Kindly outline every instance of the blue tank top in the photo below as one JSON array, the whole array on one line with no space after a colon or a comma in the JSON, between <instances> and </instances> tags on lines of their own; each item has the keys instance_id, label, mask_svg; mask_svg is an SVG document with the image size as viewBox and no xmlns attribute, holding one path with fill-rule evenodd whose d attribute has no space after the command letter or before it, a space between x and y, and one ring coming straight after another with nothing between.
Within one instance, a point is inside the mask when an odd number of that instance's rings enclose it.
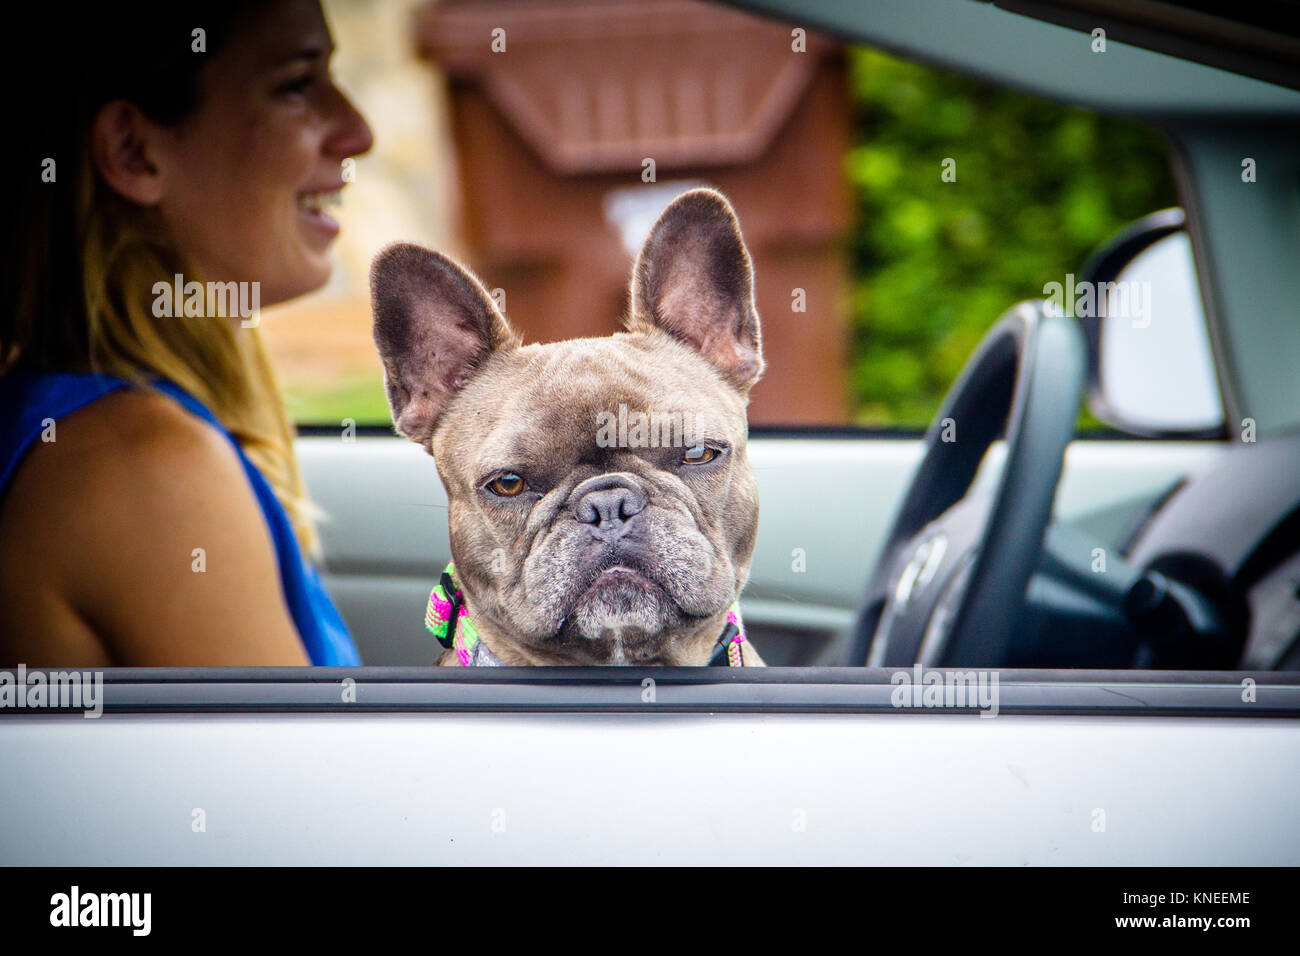
<instances>
[{"instance_id":1,"label":"blue tank top","mask_svg":"<svg viewBox=\"0 0 1300 956\"><path fill-rule=\"evenodd\" d=\"M315 666L360 666L360 656L345 624L328 595L315 568L304 559L286 512L263 475L245 454L236 440L207 407L170 381L158 380L155 386L223 434L236 451L268 525L276 552L285 599L311 662ZM0 377L0 496L4 493L27 449L40 437L47 419L55 421L131 383L117 377L95 374L13 372Z\"/></svg>"}]
</instances>

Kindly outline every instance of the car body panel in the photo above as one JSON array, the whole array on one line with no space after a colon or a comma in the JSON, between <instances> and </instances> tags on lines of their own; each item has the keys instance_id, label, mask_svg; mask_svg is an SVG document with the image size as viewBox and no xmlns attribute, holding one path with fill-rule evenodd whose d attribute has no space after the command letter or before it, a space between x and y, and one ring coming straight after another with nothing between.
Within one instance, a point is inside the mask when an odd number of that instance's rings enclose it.
<instances>
[{"instance_id":1,"label":"car body panel","mask_svg":"<svg viewBox=\"0 0 1300 956\"><path fill-rule=\"evenodd\" d=\"M811 714L639 714L369 714L28 717L0 720L0 745L9 778L0 827L0 859L9 864L73 865L278 864L695 864L1294 865L1300 862L1300 827L1293 812L1294 774L1300 763L1300 723L1285 720L1122 717Z\"/></svg>"}]
</instances>

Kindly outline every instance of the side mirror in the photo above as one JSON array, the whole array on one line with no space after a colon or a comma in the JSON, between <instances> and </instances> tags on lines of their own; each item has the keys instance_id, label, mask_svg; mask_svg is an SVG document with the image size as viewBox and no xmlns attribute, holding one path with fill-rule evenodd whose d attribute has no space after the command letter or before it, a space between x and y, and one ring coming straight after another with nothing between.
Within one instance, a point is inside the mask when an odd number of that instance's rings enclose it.
<instances>
[{"instance_id":1,"label":"side mirror","mask_svg":"<svg viewBox=\"0 0 1300 956\"><path fill-rule=\"evenodd\" d=\"M1094 254L1084 268L1080 287L1089 294L1090 307L1075 310L1085 331L1089 350L1089 406L1095 417L1121 431L1145 437L1220 437L1225 431L1225 415L1183 210L1173 209L1156 212L1132 224ZM1066 288L1063 298L1072 303Z\"/></svg>"}]
</instances>

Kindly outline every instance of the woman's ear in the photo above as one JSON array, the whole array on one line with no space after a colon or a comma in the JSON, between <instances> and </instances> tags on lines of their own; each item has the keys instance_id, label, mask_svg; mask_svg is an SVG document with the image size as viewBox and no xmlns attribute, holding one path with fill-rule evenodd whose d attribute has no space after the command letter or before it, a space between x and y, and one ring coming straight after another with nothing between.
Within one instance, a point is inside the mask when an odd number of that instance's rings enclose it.
<instances>
[{"instance_id":1,"label":"woman's ear","mask_svg":"<svg viewBox=\"0 0 1300 956\"><path fill-rule=\"evenodd\" d=\"M91 152L96 169L104 180L123 197L141 205L154 205L162 199L164 189L163 176L157 160L157 139L160 134L159 127L150 121L132 103L119 99L105 104L95 117L91 129Z\"/></svg>"}]
</instances>

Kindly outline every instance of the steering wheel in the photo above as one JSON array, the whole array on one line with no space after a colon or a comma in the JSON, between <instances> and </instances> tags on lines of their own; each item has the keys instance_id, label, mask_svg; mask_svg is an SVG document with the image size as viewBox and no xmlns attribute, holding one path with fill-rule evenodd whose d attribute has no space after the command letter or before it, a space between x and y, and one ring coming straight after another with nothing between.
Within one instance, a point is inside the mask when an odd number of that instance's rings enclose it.
<instances>
[{"instance_id":1,"label":"steering wheel","mask_svg":"<svg viewBox=\"0 0 1300 956\"><path fill-rule=\"evenodd\" d=\"M847 663L854 666L898 666L918 663L929 666L996 665L1007 663L1016 642L1016 625L1031 575L1039 561L1067 445L1071 439L1085 384L1086 352L1082 334L1075 320L1047 312L1045 301L1022 302L1005 313L985 336L947 396L924 438L924 453L872 574ZM1003 433L1007 439L1006 460L990 495L968 494L988 447Z\"/></svg>"}]
</instances>

